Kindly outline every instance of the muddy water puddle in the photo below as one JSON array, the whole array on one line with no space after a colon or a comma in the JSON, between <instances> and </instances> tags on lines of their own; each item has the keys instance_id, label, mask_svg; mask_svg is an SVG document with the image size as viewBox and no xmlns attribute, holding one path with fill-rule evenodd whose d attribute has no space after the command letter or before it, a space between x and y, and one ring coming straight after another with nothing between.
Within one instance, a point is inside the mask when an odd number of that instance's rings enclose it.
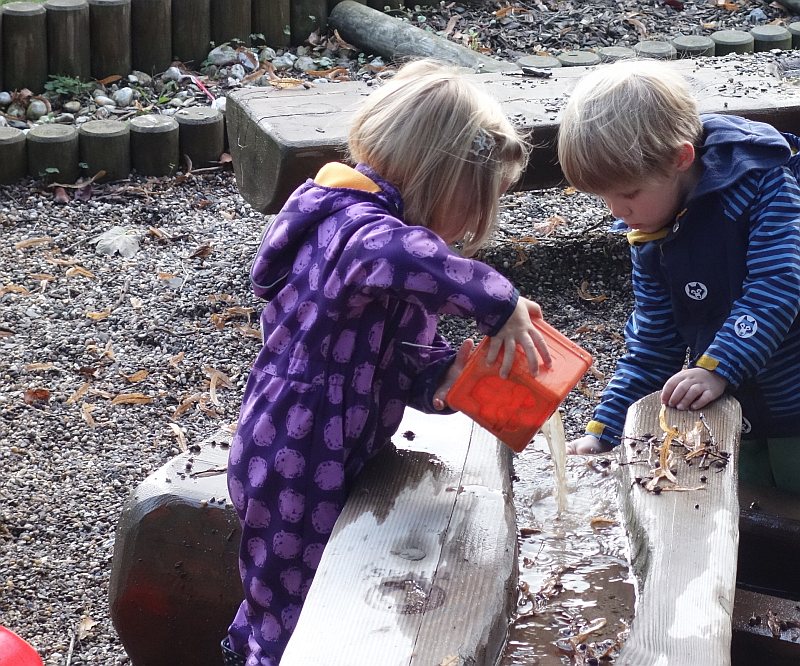
<instances>
[{"instance_id":1,"label":"muddy water puddle","mask_svg":"<svg viewBox=\"0 0 800 666\"><path fill-rule=\"evenodd\" d=\"M541 666L596 663L594 659L606 656L599 664L613 664L614 646L633 618L634 589L627 558L627 541L622 527L617 500L616 481L610 458L569 456L566 461L566 483L568 491L566 506L559 514L552 463L547 441L538 434L533 443L515 457L515 504L520 535L520 603L517 616L510 629L508 641L500 666ZM570 639L589 630L588 636Z\"/></svg>"}]
</instances>

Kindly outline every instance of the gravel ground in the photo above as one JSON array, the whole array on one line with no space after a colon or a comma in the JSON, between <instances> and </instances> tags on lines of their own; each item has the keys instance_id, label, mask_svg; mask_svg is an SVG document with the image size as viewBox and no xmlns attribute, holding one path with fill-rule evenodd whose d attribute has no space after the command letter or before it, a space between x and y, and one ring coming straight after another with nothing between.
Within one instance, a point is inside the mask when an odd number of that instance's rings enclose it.
<instances>
[{"instance_id":1,"label":"gravel ground","mask_svg":"<svg viewBox=\"0 0 800 666\"><path fill-rule=\"evenodd\" d=\"M48 666L123 664L129 662L111 624L106 597L117 517L131 489L181 449L234 422L248 370L258 348L257 303L249 292L247 271L265 220L240 198L230 171L157 180L133 179L94 187L91 194L58 205L51 192L30 181L0 189L0 506L0 620L33 643ZM620 331L631 302L624 248L603 233L609 217L596 199L562 189L507 195L495 244L483 254L542 305L547 319L594 354L596 365L564 405L567 435L579 434L622 346ZM585 3L520 3L528 11L511 17L516 24L497 23L492 3L470 4L459 12L500 56L574 46L572 41L550 42L541 35L547 26L586 40L607 34L617 43L642 38L640 23L652 39L679 32L707 34L711 22L725 28L748 26L756 9L770 20L791 20L780 6L755 1L744 6L684 3L632 2ZM95 239L117 225L128 232L109 241L111 246L136 250L130 258L97 253ZM430 25L447 24L459 5L412 12ZM471 332L470 327L448 319L443 330L456 343Z\"/></svg>"}]
</instances>

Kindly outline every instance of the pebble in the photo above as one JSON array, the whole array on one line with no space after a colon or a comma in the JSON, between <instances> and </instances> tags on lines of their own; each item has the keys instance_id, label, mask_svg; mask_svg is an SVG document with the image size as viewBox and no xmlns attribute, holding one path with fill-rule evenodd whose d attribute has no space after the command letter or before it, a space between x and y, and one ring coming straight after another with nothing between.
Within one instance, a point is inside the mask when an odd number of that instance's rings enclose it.
<instances>
[{"instance_id":1,"label":"pebble","mask_svg":"<svg viewBox=\"0 0 800 666\"><path fill-rule=\"evenodd\" d=\"M114 92L112 96L113 102L120 107L126 107L131 105L134 97L134 90L129 87L123 87Z\"/></svg>"}]
</instances>

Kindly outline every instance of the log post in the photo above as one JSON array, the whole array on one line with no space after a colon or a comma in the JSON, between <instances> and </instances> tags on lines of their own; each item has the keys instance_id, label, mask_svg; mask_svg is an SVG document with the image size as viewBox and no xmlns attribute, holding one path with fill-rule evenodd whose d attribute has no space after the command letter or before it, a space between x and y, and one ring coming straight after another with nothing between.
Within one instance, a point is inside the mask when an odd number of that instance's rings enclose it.
<instances>
[{"instance_id":1,"label":"log post","mask_svg":"<svg viewBox=\"0 0 800 666\"><path fill-rule=\"evenodd\" d=\"M181 156L187 155L193 168L205 167L218 162L220 156L224 150L224 118L219 110L211 107L191 107L180 109L174 116L179 126L179 140Z\"/></svg>"},{"instance_id":2,"label":"log post","mask_svg":"<svg viewBox=\"0 0 800 666\"><path fill-rule=\"evenodd\" d=\"M43 91L48 72L47 52L46 11L42 5L34 2L13 2L3 6L1 10L3 15L2 32L2 48L3 78L5 86L8 90L28 88L38 93Z\"/></svg>"},{"instance_id":3,"label":"log post","mask_svg":"<svg viewBox=\"0 0 800 666\"><path fill-rule=\"evenodd\" d=\"M173 57L185 64L190 65L192 70L199 71L210 50L209 42L211 38L210 15L210 0L172 0L172 35Z\"/></svg>"},{"instance_id":4,"label":"log post","mask_svg":"<svg viewBox=\"0 0 800 666\"><path fill-rule=\"evenodd\" d=\"M20 129L9 127L0 127L0 184L6 185L14 183L26 175L27 169L26 135Z\"/></svg>"},{"instance_id":5,"label":"log post","mask_svg":"<svg viewBox=\"0 0 800 666\"><path fill-rule=\"evenodd\" d=\"M144 72L152 76L167 69L172 61L173 54L172 43L172 8L170 0L134 0L131 5L131 33L132 65L133 69Z\"/></svg>"},{"instance_id":6,"label":"log post","mask_svg":"<svg viewBox=\"0 0 800 666\"><path fill-rule=\"evenodd\" d=\"M79 173L79 141L77 128L70 125L48 124L34 126L28 133L26 143L29 175L36 178L44 178L64 183L72 183L77 180Z\"/></svg>"},{"instance_id":7,"label":"log post","mask_svg":"<svg viewBox=\"0 0 800 666\"><path fill-rule=\"evenodd\" d=\"M327 0L293 0L290 4L290 37L292 45L302 45L311 33L318 29L321 33L326 30L328 17Z\"/></svg>"},{"instance_id":8,"label":"log post","mask_svg":"<svg viewBox=\"0 0 800 666\"><path fill-rule=\"evenodd\" d=\"M107 181L120 180L129 176L130 170L130 135L128 123L115 120L93 120L82 124L79 129L79 141L81 161L86 164L90 177L101 171L105 171L105 175L98 180Z\"/></svg>"},{"instance_id":9,"label":"log post","mask_svg":"<svg viewBox=\"0 0 800 666\"><path fill-rule=\"evenodd\" d=\"M375 53L391 60L416 57L429 57L473 69L480 72L492 72L518 70L516 65L507 61L499 61L421 29L352 0L344 0L335 6L330 15L329 20L330 25L337 30L344 40L368 52ZM293 41L295 36L293 23Z\"/></svg>"},{"instance_id":10,"label":"log post","mask_svg":"<svg viewBox=\"0 0 800 666\"><path fill-rule=\"evenodd\" d=\"M251 0L211 0L210 9L211 40L218 46L236 39L244 43L249 43L249 36L251 32Z\"/></svg>"},{"instance_id":11,"label":"log post","mask_svg":"<svg viewBox=\"0 0 800 666\"><path fill-rule=\"evenodd\" d=\"M659 420L661 406L659 393L654 393L632 405L628 412L623 442L620 448L620 494L623 514L631 546L631 560L638 588L636 613L629 636L616 663L620 666L641 666L645 664L668 664L672 666L729 666L736 576L739 514L737 484L737 462L742 413L738 401L726 395L699 412L665 409L666 425L677 430L674 440L662 429ZM665 460L659 449L668 438L672 442L670 463L654 468L655 461ZM665 476L668 468L676 482L663 478L656 485L650 478ZM697 445L692 454L678 441ZM716 444L719 454L710 445Z\"/></svg>"},{"instance_id":12,"label":"log post","mask_svg":"<svg viewBox=\"0 0 800 666\"><path fill-rule=\"evenodd\" d=\"M90 44L87 38L89 31L89 8L87 0L48 0L44 4L46 11L47 34L49 73L53 75L64 75L86 80L90 77Z\"/></svg>"},{"instance_id":13,"label":"log post","mask_svg":"<svg viewBox=\"0 0 800 666\"><path fill-rule=\"evenodd\" d=\"M89 0L90 14L91 73L94 78L102 79L110 75L118 75L124 78L131 72L131 0Z\"/></svg>"},{"instance_id":14,"label":"log post","mask_svg":"<svg viewBox=\"0 0 800 666\"><path fill-rule=\"evenodd\" d=\"M274 48L283 48L290 45L290 0L252 0L251 6L252 16L252 32L256 34L262 34L267 45Z\"/></svg>"},{"instance_id":15,"label":"log post","mask_svg":"<svg viewBox=\"0 0 800 666\"><path fill-rule=\"evenodd\" d=\"M132 167L140 174L146 176L165 176L173 174L179 163L179 127L177 122L173 117L157 114L147 114L133 118L129 121L131 158Z\"/></svg>"}]
</instances>

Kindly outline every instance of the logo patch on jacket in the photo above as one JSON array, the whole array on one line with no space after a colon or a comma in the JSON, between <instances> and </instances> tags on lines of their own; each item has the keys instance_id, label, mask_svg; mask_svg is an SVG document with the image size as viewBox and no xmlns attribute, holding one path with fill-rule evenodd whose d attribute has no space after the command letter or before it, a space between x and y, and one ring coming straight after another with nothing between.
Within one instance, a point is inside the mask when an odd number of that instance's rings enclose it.
<instances>
[{"instance_id":1,"label":"logo patch on jacket","mask_svg":"<svg viewBox=\"0 0 800 666\"><path fill-rule=\"evenodd\" d=\"M736 319L734 326L736 335L741 338L748 338L752 336L756 333L758 326L757 322L751 315L742 315Z\"/></svg>"},{"instance_id":2,"label":"logo patch on jacket","mask_svg":"<svg viewBox=\"0 0 800 666\"><path fill-rule=\"evenodd\" d=\"M689 282L685 285L684 290L687 296L692 299L698 301L704 300L708 294L708 290L705 284L701 282Z\"/></svg>"}]
</instances>

